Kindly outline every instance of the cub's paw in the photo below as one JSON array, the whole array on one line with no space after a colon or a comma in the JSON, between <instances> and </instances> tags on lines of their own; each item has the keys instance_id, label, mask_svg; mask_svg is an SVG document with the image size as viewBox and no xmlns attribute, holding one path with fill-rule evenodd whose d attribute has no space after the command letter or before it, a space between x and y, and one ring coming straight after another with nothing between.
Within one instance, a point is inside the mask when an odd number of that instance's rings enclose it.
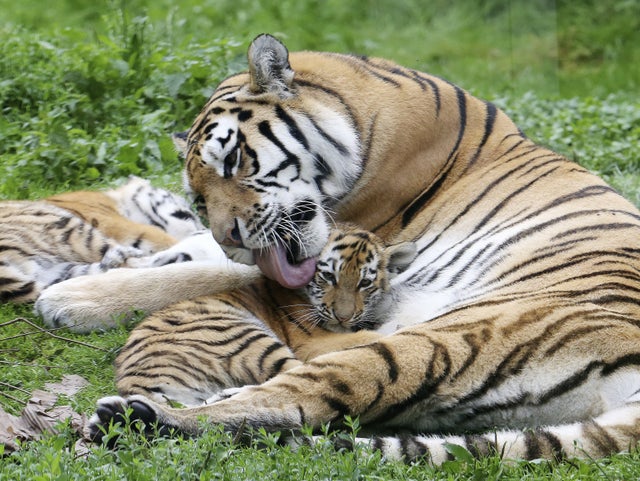
<instances>
[{"instance_id":1,"label":"cub's paw","mask_svg":"<svg viewBox=\"0 0 640 481\"><path fill-rule=\"evenodd\" d=\"M141 257L144 254L142 250L133 247L117 245L110 248L107 251L100 262L100 268L104 271L114 268L123 266L127 261L128 259Z\"/></svg>"},{"instance_id":2,"label":"cub's paw","mask_svg":"<svg viewBox=\"0 0 640 481\"><path fill-rule=\"evenodd\" d=\"M152 402L143 396L136 395L126 398L118 396L112 396L101 398L97 403L96 411L89 420L88 427L88 438L95 442L104 442L112 448L117 440L115 436L109 434L109 426L119 423L123 426L128 424L139 423L137 429L146 436L156 435L167 435L170 431L169 427L158 423L158 415L152 406Z\"/></svg>"},{"instance_id":3,"label":"cub's paw","mask_svg":"<svg viewBox=\"0 0 640 481\"><path fill-rule=\"evenodd\" d=\"M229 262L221 248L214 239L210 231L199 231L184 239L175 245L167 249L163 250L151 255L129 260L126 265L133 268L148 267L160 267L165 265L193 261L201 261L214 262L222 266L226 266Z\"/></svg>"}]
</instances>

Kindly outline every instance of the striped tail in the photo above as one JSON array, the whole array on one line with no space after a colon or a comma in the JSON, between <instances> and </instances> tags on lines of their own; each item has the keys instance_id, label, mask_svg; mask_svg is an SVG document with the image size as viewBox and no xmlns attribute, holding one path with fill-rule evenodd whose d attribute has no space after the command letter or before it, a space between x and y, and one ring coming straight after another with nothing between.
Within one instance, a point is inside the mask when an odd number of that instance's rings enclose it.
<instances>
[{"instance_id":1,"label":"striped tail","mask_svg":"<svg viewBox=\"0 0 640 481\"><path fill-rule=\"evenodd\" d=\"M498 455L502 460L528 460L545 459L558 461L571 458L599 458L622 452L633 450L640 440L640 402L634 402L623 407L607 412L592 420L569 424L521 430L498 430L481 434L455 435L416 435L360 437L355 438L355 443L364 443L381 452L386 459L408 462L426 461L435 466L440 465L446 461L467 457L479 458ZM335 439L336 447L350 447L343 437ZM294 442L298 444L301 440L298 437Z\"/></svg>"}]
</instances>

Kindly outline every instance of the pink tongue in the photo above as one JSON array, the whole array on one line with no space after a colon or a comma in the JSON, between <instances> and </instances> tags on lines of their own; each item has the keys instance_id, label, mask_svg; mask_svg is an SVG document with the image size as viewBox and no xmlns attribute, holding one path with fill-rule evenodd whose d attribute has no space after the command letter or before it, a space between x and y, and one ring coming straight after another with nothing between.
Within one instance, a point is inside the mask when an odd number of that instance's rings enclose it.
<instances>
[{"instance_id":1,"label":"pink tongue","mask_svg":"<svg viewBox=\"0 0 640 481\"><path fill-rule=\"evenodd\" d=\"M309 283L314 275L316 267L316 260L313 258L304 259L300 264L290 264L287 259L285 247L281 244L277 244L266 250L255 250L254 253L255 260L257 265L265 275L271 279L276 281L285 288L294 289L303 287Z\"/></svg>"}]
</instances>

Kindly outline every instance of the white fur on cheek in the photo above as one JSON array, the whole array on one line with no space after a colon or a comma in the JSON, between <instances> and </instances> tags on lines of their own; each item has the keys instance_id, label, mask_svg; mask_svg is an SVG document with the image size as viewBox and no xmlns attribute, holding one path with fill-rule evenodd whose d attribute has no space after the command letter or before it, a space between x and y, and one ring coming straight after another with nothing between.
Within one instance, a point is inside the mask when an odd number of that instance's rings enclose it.
<instances>
[{"instance_id":1,"label":"white fur on cheek","mask_svg":"<svg viewBox=\"0 0 640 481\"><path fill-rule=\"evenodd\" d=\"M223 176L224 164L224 158L237 146L237 121L234 117L228 116L223 116L216 119L217 126L210 131L207 135L208 140L205 140L201 148L201 158L203 162L215 168L218 175Z\"/></svg>"}]
</instances>

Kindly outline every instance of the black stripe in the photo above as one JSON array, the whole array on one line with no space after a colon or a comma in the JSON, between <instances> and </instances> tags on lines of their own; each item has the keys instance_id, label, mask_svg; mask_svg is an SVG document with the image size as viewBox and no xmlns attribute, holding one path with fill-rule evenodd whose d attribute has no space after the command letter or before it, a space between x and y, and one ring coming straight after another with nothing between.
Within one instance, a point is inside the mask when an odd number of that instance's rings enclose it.
<instances>
[{"instance_id":1,"label":"black stripe","mask_svg":"<svg viewBox=\"0 0 640 481\"><path fill-rule=\"evenodd\" d=\"M524 442L526 450L525 459L530 460L540 459L542 454L542 448L536 432L531 430L526 430L524 433Z\"/></svg>"},{"instance_id":2,"label":"black stripe","mask_svg":"<svg viewBox=\"0 0 640 481\"><path fill-rule=\"evenodd\" d=\"M489 456L497 452L495 443L490 441L484 437L480 435L474 435L470 434L464 436L464 443L466 448L473 457L477 459Z\"/></svg>"},{"instance_id":3,"label":"black stripe","mask_svg":"<svg viewBox=\"0 0 640 481\"><path fill-rule=\"evenodd\" d=\"M322 395L321 398L329 407L332 410L336 411L337 413L333 420L341 420L345 416L350 414L350 410L348 405L340 400L334 397L327 395Z\"/></svg>"},{"instance_id":4,"label":"black stripe","mask_svg":"<svg viewBox=\"0 0 640 481\"><path fill-rule=\"evenodd\" d=\"M465 173L474 165L478 158L489 137L493 131L497 112L495 105L489 102L485 102L486 110L485 124L484 133L480 143L465 169Z\"/></svg>"},{"instance_id":5,"label":"black stripe","mask_svg":"<svg viewBox=\"0 0 640 481\"><path fill-rule=\"evenodd\" d=\"M584 422L583 428L583 432L593 446L594 444L599 451L597 455L606 456L611 454L620 452L621 448L613 437L601 426L594 421ZM629 446L624 446L625 448L629 448ZM629 436L634 438L634 435Z\"/></svg>"},{"instance_id":6,"label":"black stripe","mask_svg":"<svg viewBox=\"0 0 640 481\"><path fill-rule=\"evenodd\" d=\"M441 97L440 90L438 86L433 80L426 78L423 79L427 82L428 82L432 89L436 103L436 118L439 117L440 112L441 108Z\"/></svg>"},{"instance_id":7,"label":"black stripe","mask_svg":"<svg viewBox=\"0 0 640 481\"><path fill-rule=\"evenodd\" d=\"M368 348L372 350L378 354L384 360L387 365L387 371L390 381L393 383L397 382L399 370L398 365L393 354L386 346L381 343L374 343L362 348Z\"/></svg>"},{"instance_id":8,"label":"black stripe","mask_svg":"<svg viewBox=\"0 0 640 481\"><path fill-rule=\"evenodd\" d=\"M422 336L423 342L423 349L427 349L431 345L433 353L426 368L422 383L415 389L413 393L404 400L397 403L389 405L380 415L376 416L377 420L382 421L395 418L398 415L406 411L412 405L423 400L427 399L436 392L438 385L448 378L451 368L451 360L447 348L443 345L437 343L425 336Z\"/></svg>"},{"instance_id":9,"label":"black stripe","mask_svg":"<svg viewBox=\"0 0 640 481\"><path fill-rule=\"evenodd\" d=\"M359 131L358 124L356 120L356 117L353 113L353 111L349 104L345 101L344 97L336 91L322 85L304 80L300 79L296 77L293 82L297 85L307 88L319 90L324 93L334 98L344 107L348 114L351 126L354 131Z\"/></svg>"},{"instance_id":10,"label":"black stripe","mask_svg":"<svg viewBox=\"0 0 640 481\"><path fill-rule=\"evenodd\" d=\"M264 349L258 359L258 370L263 371L265 362L267 357L274 352L285 347L279 342L274 342L270 345ZM286 358L281 358L276 362L281 362L281 366L285 361L286 363Z\"/></svg>"},{"instance_id":11,"label":"black stripe","mask_svg":"<svg viewBox=\"0 0 640 481\"><path fill-rule=\"evenodd\" d=\"M470 332L463 335L462 337L466 344L469 346L470 352L467 354L463 363L458 369L451 377L451 381L453 381L462 374L470 367L472 366L476 359L480 351L480 344L486 343L487 339L483 339L479 338L475 333Z\"/></svg>"},{"instance_id":12,"label":"black stripe","mask_svg":"<svg viewBox=\"0 0 640 481\"><path fill-rule=\"evenodd\" d=\"M460 280L463 275L483 256L483 254L493 246L494 244L488 243L480 250L463 266L451 277L447 285L448 288L455 286ZM467 247L460 249L460 253L462 254L466 252Z\"/></svg>"},{"instance_id":13,"label":"black stripe","mask_svg":"<svg viewBox=\"0 0 640 481\"><path fill-rule=\"evenodd\" d=\"M372 438L371 442L371 446L373 450L380 451L384 454L384 438L379 436L377 436Z\"/></svg>"},{"instance_id":14,"label":"black stripe","mask_svg":"<svg viewBox=\"0 0 640 481\"><path fill-rule=\"evenodd\" d=\"M558 437L554 434L542 428L539 428L536 430L539 437L543 438L546 442L551 453L553 458L557 461L562 461L566 457L560 441Z\"/></svg>"},{"instance_id":15,"label":"black stripe","mask_svg":"<svg viewBox=\"0 0 640 481\"><path fill-rule=\"evenodd\" d=\"M260 186L263 187L267 188L274 187L280 189L287 190L288 192L290 186L286 186L275 181L265 181L261 179L255 179L254 182Z\"/></svg>"},{"instance_id":16,"label":"black stripe","mask_svg":"<svg viewBox=\"0 0 640 481\"><path fill-rule=\"evenodd\" d=\"M341 143L336 139L329 135L316 121L312 116L307 116L316 131L326 140L342 155L348 155L348 149Z\"/></svg>"},{"instance_id":17,"label":"black stripe","mask_svg":"<svg viewBox=\"0 0 640 481\"><path fill-rule=\"evenodd\" d=\"M283 367L286 362L290 360L295 360L295 358L289 357L283 357L279 359L272 365L270 376L268 377L273 377L273 376L282 372Z\"/></svg>"},{"instance_id":18,"label":"black stripe","mask_svg":"<svg viewBox=\"0 0 640 481\"><path fill-rule=\"evenodd\" d=\"M307 140L303 133L299 128L296 122L280 105L276 105L275 112L277 118L284 122L287 126L288 130L292 137L302 144L305 150L309 150L309 145Z\"/></svg>"},{"instance_id":19,"label":"black stripe","mask_svg":"<svg viewBox=\"0 0 640 481\"><path fill-rule=\"evenodd\" d=\"M574 219L583 216L589 217L596 216L599 212L608 213L613 211L603 209L599 210L576 211L527 228L511 236L494 249L486 258L494 258L502 251L510 247L515 243L521 241L529 236L538 234L544 229L561 225L566 221L570 219ZM581 231L592 232L597 230L598 226L590 226L587 228L574 230L573 234ZM524 223L531 218L540 214L544 208L531 214L521 221ZM640 228L639 224L624 224L624 227L631 228ZM631 216L635 218L636 215L622 211L621 213ZM552 239L557 239L564 236L559 234ZM602 230L615 230L610 225L611 229L599 229ZM488 266L485 270L490 270L493 266Z\"/></svg>"},{"instance_id":20,"label":"black stripe","mask_svg":"<svg viewBox=\"0 0 640 481\"><path fill-rule=\"evenodd\" d=\"M575 373L546 391L547 392L539 397L538 404L543 404L576 388L584 384L588 379L591 373L599 369L603 371L608 367L603 361L597 361L592 361L580 370L576 370ZM640 359L638 359L634 364L640 363Z\"/></svg>"},{"instance_id":21,"label":"black stripe","mask_svg":"<svg viewBox=\"0 0 640 481\"><path fill-rule=\"evenodd\" d=\"M282 161L276 168L265 174L265 176L273 177L277 177L278 173L283 170L292 165L296 168L297 177L299 177L301 166L298 157L290 152L273 132L268 121L263 121L258 124L258 129L260 133L282 151L286 155L286 160ZM273 184L265 184L263 180L260 185L266 186L270 186ZM275 184L275 186L281 186L279 184ZM258 182L259 179L255 181Z\"/></svg>"},{"instance_id":22,"label":"black stripe","mask_svg":"<svg viewBox=\"0 0 640 481\"><path fill-rule=\"evenodd\" d=\"M515 136L518 138L518 141L514 143L511 147L494 160L497 161L510 154L524 143L528 141L520 131L518 134L509 134L505 135L500 143L501 145L505 140Z\"/></svg>"},{"instance_id":23,"label":"black stripe","mask_svg":"<svg viewBox=\"0 0 640 481\"><path fill-rule=\"evenodd\" d=\"M0 301L4 302L12 299L16 299L23 296L30 294L34 291L35 287L35 282L31 281L24 284L18 288L6 291L0 291Z\"/></svg>"},{"instance_id":24,"label":"black stripe","mask_svg":"<svg viewBox=\"0 0 640 481\"><path fill-rule=\"evenodd\" d=\"M273 339L267 333L259 332L249 337L248 337L241 342L239 342L243 336L238 335L223 344L228 344L232 342L238 342L236 348L231 351L224 353L224 358L231 358L239 353L244 351L248 349L251 345L259 341L266 339ZM211 345L208 342L207 345ZM214 343L215 345L219 343Z\"/></svg>"},{"instance_id":25,"label":"black stripe","mask_svg":"<svg viewBox=\"0 0 640 481\"><path fill-rule=\"evenodd\" d=\"M437 235L433 237L430 242L419 250L419 255L425 251L441 238L446 231L453 226L464 216L483 198L495 187L506 178L511 175L522 167L521 166L510 171L489 184L484 190L464 207L448 225L440 229ZM457 253L453 256L451 260L433 272L426 282L432 282L436 280L442 272L446 272L452 265L456 263L469 247L468 242L464 241L447 248L440 256L432 259L432 262L436 261L456 249ZM492 217L498 212L500 208L510 198L506 198L472 229L472 232L478 232L488 221ZM415 282L422 281L426 274L424 269L413 274L410 278L411 282ZM510 244L506 242L496 247L487 257L490 258L498 253ZM485 234L482 238L495 234L502 229L495 229ZM482 249L485 253L492 244L489 244ZM525 185L521 190L525 190L530 185ZM521 238L518 233L514 237ZM473 242L477 244L480 239ZM458 276L464 272L459 271ZM452 286L452 280L448 284ZM513 227L509 225L504 228ZM511 194L515 197L516 193ZM521 220L517 222L525 222Z\"/></svg>"},{"instance_id":26,"label":"black stripe","mask_svg":"<svg viewBox=\"0 0 640 481\"><path fill-rule=\"evenodd\" d=\"M555 235L552 239L558 239L582 232L603 231L610 231L628 229L636 229L640 228L640 226L636 223L628 223L619 222L615 223L598 224L589 226L583 226L576 228L568 230L559 234Z\"/></svg>"},{"instance_id":27,"label":"black stripe","mask_svg":"<svg viewBox=\"0 0 640 481\"><path fill-rule=\"evenodd\" d=\"M425 205L441 187L452 168L457 158L456 154L465 132L467 111L466 102L466 95L464 91L458 87L454 87L456 92L460 117L458 135L455 143L449 155L445 164L445 169L441 171L439 177L432 183L430 187L411 203L405 210L402 215L402 228L406 227L409 223L422 209Z\"/></svg>"},{"instance_id":28,"label":"black stripe","mask_svg":"<svg viewBox=\"0 0 640 481\"><path fill-rule=\"evenodd\" d=\"M357 68L367 71L371 75L381 80L386 83L395 87L401 87L400 83L395 80L391 78L381 74L374 69L377 69L385 71L390 72L390 70L384 67L371 62L367 57L357 56L341 56L341 58L347 59L355 63L360 63L365 65L364 69L361 66Z\"/></svg>"}]
</instances>

